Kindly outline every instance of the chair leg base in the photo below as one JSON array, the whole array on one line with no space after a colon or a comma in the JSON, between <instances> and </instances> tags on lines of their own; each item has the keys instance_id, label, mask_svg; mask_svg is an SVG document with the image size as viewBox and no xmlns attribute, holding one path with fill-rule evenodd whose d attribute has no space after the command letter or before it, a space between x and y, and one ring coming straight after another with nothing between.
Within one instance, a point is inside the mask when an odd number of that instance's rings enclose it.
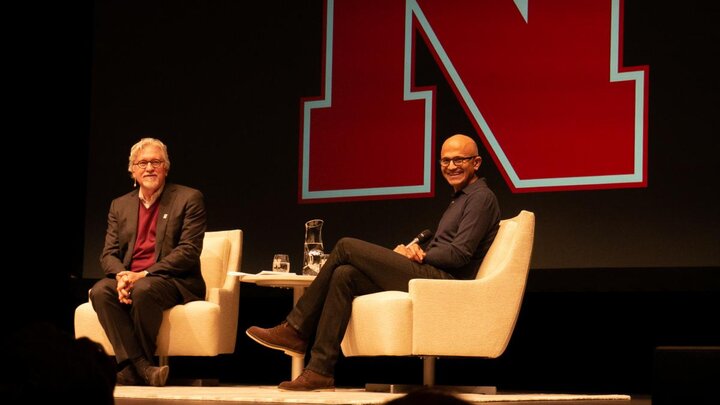
<instances>
[{"instance_id":1,"label":"chair leg base","mask_svg":"<svg viewBox=\"0 0 720 405\"><path fill-rule=\"evenodd\" d=\"M370 392L399 393L407 393L422 389L430 389L458 393L468 393L479 394L496 395L498 389L494 386L451 386L435 385L431 386L421 385L391 384L381 384L369 383L365 385L365 391Z\"/></svg>"},{"instance_id":2,"label":"chair leg base","mask_svg":"<svg viewBox=\"0 0 720 405\"><path fill-rule=\"evenodd\" d=\"M219 386L219 379L207 378L199 378L197 379L169 379L166 386L193 386L197 387L204 386Z\"/></svg>"}]
</instances>

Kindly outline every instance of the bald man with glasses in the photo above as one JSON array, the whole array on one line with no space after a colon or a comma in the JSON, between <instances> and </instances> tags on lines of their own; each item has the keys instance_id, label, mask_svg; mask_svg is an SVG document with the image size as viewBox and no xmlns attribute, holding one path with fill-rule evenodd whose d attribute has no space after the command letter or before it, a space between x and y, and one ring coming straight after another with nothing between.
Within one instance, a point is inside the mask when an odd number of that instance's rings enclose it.
<instances>
[{"instance_id":1,"label":"bald man with glasses","mask_svg":"<svg viewBox=\"0 0 720 405\"><path fill-rule=\"evenodd\" d=\"M476 173L482 162L475 141L467 135L457 134L448 138L443 144L440 157L440 166L444 177L454 191L451 201L440 221L432 239L425 243L401 245L391 249L353 238L340 239L316 278L281 324L271 328L250 327L246 332L248 336L260 344L293 356L304 356L311 337L315 336L310 359L302 374L292 381L282 382L278 387L283 390L305 391L334 390L334 370L340 351L340 344L349 321L354 296L390 290L408 291L408 281L415 278L446 279L473 279L499 228L500 210L496 196Z\"/></svg>"}]
</instances>

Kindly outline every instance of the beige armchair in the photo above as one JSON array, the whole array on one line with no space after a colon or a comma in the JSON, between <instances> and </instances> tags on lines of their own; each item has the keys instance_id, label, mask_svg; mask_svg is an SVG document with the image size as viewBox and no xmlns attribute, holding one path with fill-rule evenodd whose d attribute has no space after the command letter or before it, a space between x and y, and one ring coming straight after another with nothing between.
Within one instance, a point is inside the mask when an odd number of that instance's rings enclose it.
<instances>
[{"instance_id":1,"label":"beige armchair","mask_svg":"<svg viewBox=\"0 0 720 405\"><path fill-rule=\"evenodd\" d=\"M523 210L515 217L501 221L499 231L474 280L452 280L414 279L409 282L409 292L388 291L360 296L354 299L352 313L341 347L345 356L419 356L423 358L423 386L435 386L435 358L447 356L497 358L504 352L512 335L522 302L532 253L535 219L534 213ZM369 390L402 391L404 387L381 384L369 384L365 387ZM477 392L494 393L494 388L471 390Z\"/></svg>"},{"instance_id":2,"label":"beige armchair","mask_svg":"<svg viewBox=\"0 0 720 405\"><path fill-rule=\"evenodd\" d=\"M201 269L207 288L205 300L179 305L165 311L157 340L157 353L161 364L167 364L169 356L211 356L234 353L237 333L240 288L237 278L227 273L240 271L242 248L242 230L231 230L206 232L201 253ZM114 356L114 351L100 323L90 301L77 306L75 313L74 322L76 338L85 337L100 343L109 354Z\"/></svg>"}]
</instances>

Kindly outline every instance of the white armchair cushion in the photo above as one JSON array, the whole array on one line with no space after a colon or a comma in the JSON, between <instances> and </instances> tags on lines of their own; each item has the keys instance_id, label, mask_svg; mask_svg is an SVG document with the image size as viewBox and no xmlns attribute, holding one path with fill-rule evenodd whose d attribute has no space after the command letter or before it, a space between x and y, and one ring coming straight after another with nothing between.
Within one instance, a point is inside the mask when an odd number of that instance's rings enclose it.
<instances>
[{"instance_id":1,"label":"white armchair cushion","mask_svg":"<svg viewBox=\"0 0 720 405\"><path fill-rule=\"evenodd\" d=\"M222 320L220 316L220 308L218 304L206 301L195 301L181 305L177 305L170 309L163 312L163 319L157 339L157 353L182 353L187 356L215 356L219 351L218 331L221 330L220 325ZM171 333L171 330L181 330L185 333Z\"/></svg>"},{"instance_id":2,"label":"white armchair cushion","mask_svg":"<svg viewBox=\"0 0 720 405\"><path fill-rule=\"evenodd\" d=\"M208 295L211 289L223 287L226 278L227 268L227 261L230 256L230 251L231 245L229 240L224 237L206 237L203 243L203 249L200 257L202 276L205 281Z\"/></svg>"},{"instance_id":3,"label":"white armchair cushion","mask_svg":"<svg viewBox=\"0 0 720 405\"><path fill-rule=\"evenodd\" d=\"M341 346L343 353L347 356L378 355L401 356L411 355L412 346L412 324L413 314L412 303L408 294L400 291L386 291L377 293L360 296L354 298L351 319Z\"/></svg>"},{"instance_id":4,"label":"white armchair cushion","mask_svg":"<svg viewBox=\"0 0 720 405\"><path fill-rule=\"evenodd\" d=\"M100 323L97 315L92 306L91 302L89 301L78 306L75 311L74 320L75 338L86 337L100 344L109 355L113 355L115 354L111 344L105 332Z\"/></svg>"}]
</instances>

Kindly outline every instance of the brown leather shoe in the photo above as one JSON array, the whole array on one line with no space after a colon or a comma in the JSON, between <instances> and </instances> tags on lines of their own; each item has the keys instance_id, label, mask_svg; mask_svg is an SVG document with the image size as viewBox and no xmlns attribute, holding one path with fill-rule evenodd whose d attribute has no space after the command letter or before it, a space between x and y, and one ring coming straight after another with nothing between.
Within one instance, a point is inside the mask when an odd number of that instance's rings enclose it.
<instances>
[{"instance_id":1,"label":"brown leather shoe","mask_svg":"<svg viewBox=\"0 0 720 405\"><path fill-rule=\"evenodd\" d=\"M140 376L132 365L128 365L116 374L116 385L135 386L142 386L147 385L144 380Z\"/></svg>"},{"instance_id":2,"label":"brown leather shoe","mask_svg":"<svg viewBox=\"0 0 720 405\"><path fill-rule=\"evenodd\" d=\"M268 329L252 326L246 330L246 334L251 338L262 345L273 349L280 350L291 356L304 357L307 346L307 341L301 337L297 331L286 322L284 322L279 325Z\"/></svg>"},{"instance_id":3,"label":"brown leather shoe","mask_svg":"<svg viewBox=\"0 0 720 405\"><path fill-rule=\"evenodd\" d=\"M167 365L158 367L154 366L151 366L145 369L143 373L141 374L148 385L153 386L160 387L165 386L169 375L169 367Z\"/></svg>"},{"instance_id":4,"label":"brown leather shoe","mask_svg":"<svg viewBox=\"0 0 720 405\"><path fill-rule=\"evenodd\" d=\"M335 391L334 382L334 378L321 375L311 370L305 369L302 374L292 381L286 381L279 384L278 388L282 390L299 391Z\"/></svg>"}]
</instances>

